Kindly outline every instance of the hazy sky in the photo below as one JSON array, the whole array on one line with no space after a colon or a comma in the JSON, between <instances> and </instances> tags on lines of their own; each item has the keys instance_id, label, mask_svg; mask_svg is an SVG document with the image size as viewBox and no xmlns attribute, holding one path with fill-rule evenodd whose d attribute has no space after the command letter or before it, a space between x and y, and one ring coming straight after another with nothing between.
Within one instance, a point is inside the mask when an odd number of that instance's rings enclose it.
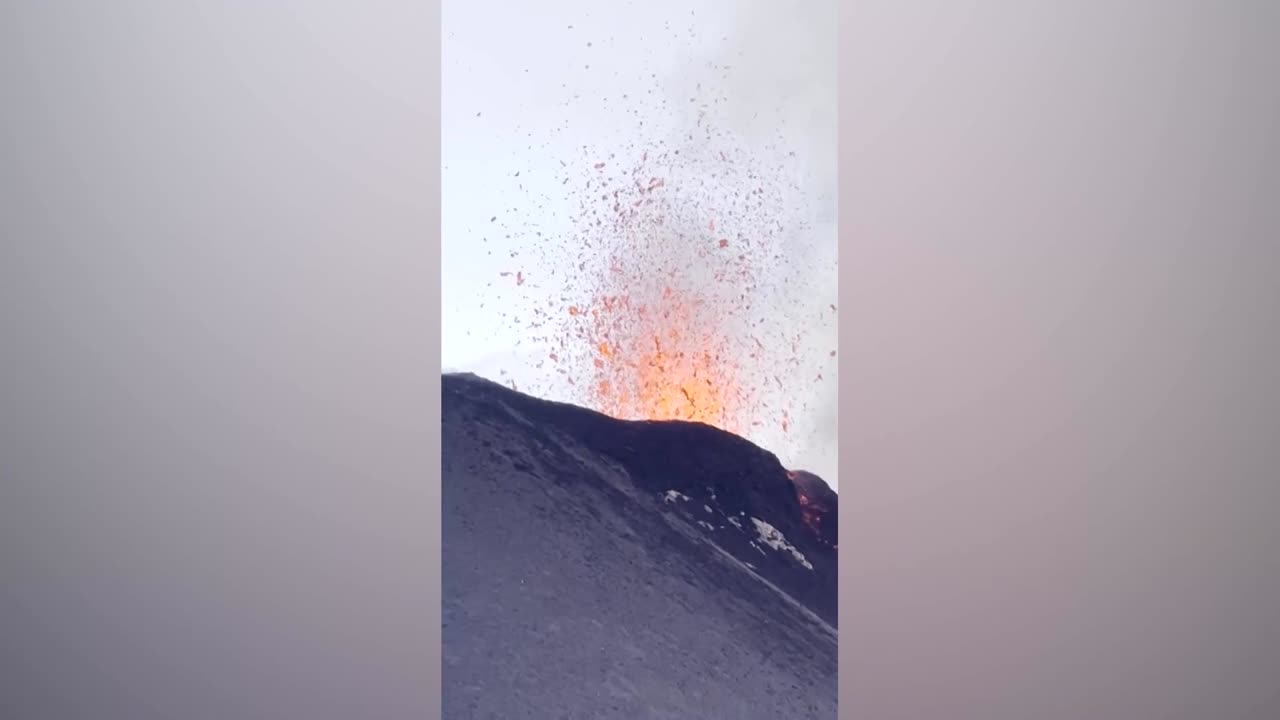
<instances>
[{"instance_id":1,"label":"hazy sky","mask_svg":"<svg viewBox=\"0 0 1280 720\"><path fill-rule=\"evenodd\" d=\"M456 0L444 3L442 105L443 210L442 363L446 370L469 370L498 380L500 373L555 399L573 400L566 387L534 381L545 351L529 340L527 309L534 299L562 294L568 279L553 280L555 248L572 243L573 219L583 200L562 176L565 169L616 153L621 164L683 140L705 120L691 109L711 107L704 119L717 124L717 136L753 155L776 182L786 225L788 266L770 268L772 292L754 298L776 326L803 326L811 333L795 351L815 361L793 371L776 364L781 390L800 412L786 432L772 423L753 432L750 438L778 454L785 463L814 470L835 484L835 360L828 357L836 342L833 316L825 327L811 326L807 318L836 303L834 2L744 5L726 0L630 2L602 6L577 0L530 6ZM725 197L750 188L720 187ZM812 378L822 371L827 385L815 387ZM746 382L774 386L762 376ZM514 284L517 270L527 282Z\"/></svg>"}]
</instances>

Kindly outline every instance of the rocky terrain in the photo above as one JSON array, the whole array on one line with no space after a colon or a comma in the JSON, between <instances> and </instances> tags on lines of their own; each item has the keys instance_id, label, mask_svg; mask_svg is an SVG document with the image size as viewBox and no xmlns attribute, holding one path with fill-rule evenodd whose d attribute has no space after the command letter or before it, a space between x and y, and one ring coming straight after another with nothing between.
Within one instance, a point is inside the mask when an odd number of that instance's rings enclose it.
<instances>
[{"instance_id":1,"label":"rocky terrain","mask_svg":"<svg viewBox=\"0 0 1280 720\"><path fill-rule=\"evenodd\" d=\"M623 422L579 407L536 399L470 374L443 376L443 707L447 718L836 718L837 496L815 475L785 470L774 455L731 434L693 422Z\"/></svg>"}]
</instances>

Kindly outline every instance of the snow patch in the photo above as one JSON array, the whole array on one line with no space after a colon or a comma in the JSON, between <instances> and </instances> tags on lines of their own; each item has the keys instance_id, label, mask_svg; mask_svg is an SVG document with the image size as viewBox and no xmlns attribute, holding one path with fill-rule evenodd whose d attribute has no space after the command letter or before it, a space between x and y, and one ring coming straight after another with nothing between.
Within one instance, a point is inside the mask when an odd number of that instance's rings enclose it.
<instances>
[{"instance_id":1,"label":"snow patch","mask_svg":"<svg viewBox=\"0 0 1280 720\"><path fill-rule=\"evenodd\" d=\"M666 492L664 496L664 501L667 503L675 502L677 499L681 499L686 502L689 502L689 497L673 489Z\"/></svg>"},{"instance_id":2,"label":"snow patch","mask_svg":"<svg viewBox=\"0 0 1280 720\"><path fill-rule=\"evenodd\" d=\"M758 540L768 545L776 551L781 550L786 550L804 567L812 571L813 567L801 553L785 539L783 535L774 527L770 524L757 518L753 517L751 519L755 525L759 535Z\"/></svg>"},{"instance_id":3,"label":"snow patch","mask_svg":"<svg viewBox=\"0 0 1280 720\"><path fill-rule=\"evenodd\" d=\"M705 527L707 530L714 531L715 527L711 524L705 521L699 520L698 523L701 526Z\"/></svg>"},{"instance_id":4,"label":"snow patch","mask_svg":"<svg viewBox=\"0 0 1280 720\"><path fill-rule=\"evenodd\" d=\"M727 517L728 522L740 530L742 529L742 525L736 517Z\"/></svg>"},{"instance_id":5,"label":"snow patch","mask_svg":"<svg viewBox=\"0 0 1280 720\"><path fill-rule=\"evenodd\" d=\"M711 513L714 511L709 506L704 504L704 508L707 513Z\"/></svg>"}]
</instances>

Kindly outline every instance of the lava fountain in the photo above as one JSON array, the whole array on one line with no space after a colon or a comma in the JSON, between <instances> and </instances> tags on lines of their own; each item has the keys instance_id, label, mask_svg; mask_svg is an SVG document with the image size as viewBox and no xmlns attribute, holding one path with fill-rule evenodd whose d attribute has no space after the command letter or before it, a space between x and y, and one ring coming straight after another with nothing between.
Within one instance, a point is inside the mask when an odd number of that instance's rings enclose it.
<instances>
[{"instance_id":1,"label":"lava fountain","mask_svg":"<svg viewBox=\"0 0 1280 720\"><path fill-rule=\"evenodd\" d=\"M579 157L562 162L560 184L572 209L566 240L529 242L528 249L540 257L532 265L516 266L504 274L524 296L525 346L540 347L539 378L528 389L629 420L681 420L705 423L740 435L783 456L797 454L796 417L810 415L807 402L824 394L825 375L834 374L835 352L824 344L834 337L835 304L815 300L813 277L836 268L813 261L828 249L813 249L827 238L809 226L815 214L785 146L749 146L706 129L705 142L685 142L673 150L660 141L647 148L601 157L584 147Z\"/></svg>"},{"instance_id":2,"label":"lava fountain","mask_svg":"<svg viewBox=\"0 0 1280 720\"><path fill-rule=\"evenodd\" d=\"M823 358L802 357L803 319L787 317L786 309L803 307L793 294L802 292L803 284L792 284L786 242L805 229L783 197L780 178L768 178L744 151L736 154L707 146L700 151L643 153L631 169L613 170L608 162L586 162L575 242L578 254L567 266L573 269L564 294L544 311L554 318L547 355L584 404L621 419L700 421L747 437L766 425L788 432L793 421L793 399L783 378L809 372L806 382L821 383ZM831 322L835 306L813 321Z\"/></svg>"}]
</instances>

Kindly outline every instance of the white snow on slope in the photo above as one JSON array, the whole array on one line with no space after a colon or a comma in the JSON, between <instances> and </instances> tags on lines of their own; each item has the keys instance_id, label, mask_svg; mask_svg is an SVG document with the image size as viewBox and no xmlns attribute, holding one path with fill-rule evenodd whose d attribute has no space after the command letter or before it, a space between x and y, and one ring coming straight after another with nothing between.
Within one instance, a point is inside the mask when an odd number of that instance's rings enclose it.
<instances>
[{"instance_id":1,"label":"white snow on slope","mask_svg":"<svg viewBox=\"0 0 1280 720\"><path fill-rule=\"evenodd\" d=\"M795 547L791 545L777 529L770 524L757 518L751 518L759 534L759 540L776 550L785 550L791 553L796 560L807 569L813 571L813 566L807 560Z\"/></svg>"}]
</instances>

